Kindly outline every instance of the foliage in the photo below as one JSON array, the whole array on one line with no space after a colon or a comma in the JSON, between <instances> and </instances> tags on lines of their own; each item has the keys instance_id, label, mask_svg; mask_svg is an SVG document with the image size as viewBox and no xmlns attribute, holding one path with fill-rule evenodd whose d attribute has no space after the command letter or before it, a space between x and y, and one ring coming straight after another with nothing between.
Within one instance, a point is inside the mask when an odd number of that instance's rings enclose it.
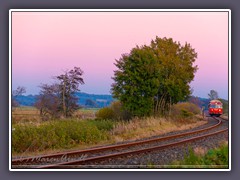
<instances>
[{"instance_id":1,"label":"foliage","mask_svg":"<svg viewBox=\"0 0 240 180\"><path fill-rule=\"evenodd\" d=\"M38 126L30 124L26 125L22 125L18 124L13 126L12 137L12 151L15 153L31 152L36 151L41 151L49 149L66 148L71 148L81 144L94 144L100 141L106 140L110 138L108 133L113 127L113 122L108 120L101 121L89 120L84 121L70 120L59 120L57 121L52 121L46 122Z\"/></svg>"},{"instance_id":2,"label":"foliage","mask_svg":"<svg viewBox=\"0 0 240 180\"><path fill-rule=\"evenodd\" d=\"M50 85L47 84L43 84L40 86L41 90L36 102L35 105L40 111L41 116L46 119L51 118L56 118L62 115L64 117L70 117L79 107L77 103L78 99L75 95L76 92L79 91L79 84L83 84L84 82L81 76L82 76L83 72L79 67L74 67L74 69L67 71L63 74L56 77L56 78L58 82L55 83Z\"/></svg>"},{"instance_id":3,"label":"foliage","mask_svg":"<svg viewBox=\"0 0 240 180\"><path fill-rule=\"evenodd\" d=\"M113 119L114 117L114 113L112 109L108 107L103 108L99 109L96 113L96 118L99 119Z\"/></svg>"},{"instance_id":4,"label":"foliage","mask_svg":"<svg viewBox=\"0 0 240 180\"><path fill-rule=\"evenodd\" d=\"M42 84L40 87L41 89L40 93L35 104L35 107L40 110L40 116L44 119L54 118L58 118L60 116L59 107L60 101L59 99L58 84L54 84L50 85L46 84Z\"/></svg>"},{"instance_id":5,"label":"foliage","mask_svg":"<svg viewBox=\"0 0 240 180\"><path fill-rule=\"evenodd\" d=\"M223 106L223 113L227 115L228 115L229 110L229 106L228 101L223 99L218 99L222 102Z\"/></svg>"},{"instance_id":6,"label":"foliage","mask_svg":"<svg viewBox=\"0 0 240 180\"><path fill-rule=\"evenodd\" d=\"M202 156L194 154L194 152L191 148L188 156L185 156L185 159L182 161L178 162L174 162L175 165L190 165L194 166L203 165L207 167L207 166L222 165L228 165L228 145L222 145L221 147L214 149L209 150L206 154L207 155Z\"/></svg>"},{"instance_id":7,"label":"foliage","mask_svg":"<svg viewBox=\"0 0 240 180\"><path fill-rule=\"evenodd\" d=\"M199 107L195 104L188 102L181 102L183 103L178 103L172 106L171 114L174 116L179 117L185 118L189 117L193 117L196 114L200 114L200 112L201 112Z\"/></svg>"},{"instance_id":8,"label":"foliage","mask_svg":"<svg viewBox=\"0 0 240 180\"><path fill-rule=\"evenodd\" d=\"M99 119L104 119L121 120L129 120L131 117L132 116L131 113L124 109L124 107L123 107L121 102L119 101L114 101L114 103L113 101L109 107L107 107L99 109L96 113L96 118Z\"/></svg>"},{"instance_id":9,"label":"foliage","mask_svg":"<svg viewBox=\"0 0 240 180\"><path fill-rule=\"evenodd\" d=\"M188 111L184 109L182 109L181 112L181 116L185 118L192 117L193 117L194 114L193 113Z\"/></svg>"},{"instance_id":10,"label":"foliage","mask_svg":"<svg viewBox=\"0 0 240 180\"><path fill-rule=\"evenodd\" d=\"M127 120L131 119L131 115L132 116L130 112L125 109L124 108L122 105L123 104L119 101L115 101L111 103L110 107L113 111L114 116L114 120Z\"/></svg>"},{"instance_id":11,"label":"foliage","mask_svg":"<svg viewBox=\"0 0 240 180\"><path fill-rule=\"evenodd\" d=\"M131 50L130 54L123 54L115 64L118 69L114 73L112 88L112 93L114 97L119 99L123 103L123 107L135 116L148 116L153 113L158 114L163 114L169 109L171 105L187 98L191 93L189 84L193 79L198 66L192 66L198 56L194 49L187 43L182 47L179 42L174 42L170 37L169 39L156 37L156 39L151 41L150 46L137 46Z\"/></svg>"},{"instance_id":12,"label":"foliage","mask_svg":"<svg viewBox=\"0 0 240 180\"><path fill-rule=\"evenodd\" d=\"M82 92L76 92L74 95L78 98L78 102L77 103L81 106L89 108L96 108L96 107L100 108L105 107L110 105L114 100L112 96L112 95L94 94L90 94ZM34 106L34 105L36 102L38 95L21 95L17 97L16 98L16 99L22 107L23 106ZM89 105L88 100L90 100L95 104L90 104ZM91 106L92 105L94 106Z\"/></svg>"},{"instance_id":13,"label":"foliage","mask_svg":"<svg viewBox=\"0 0 240 180\"><path fill-rule=\"evenodd\" d=\"M158 64L149 52L150 47L145 46L141 47L137 47L132 49L130 55L124 54L118 61L117 59L115 64L119 70L115 71L114 74L115 76L113 78L115 82L112 86L112 90L114 97L118 98L122 102L124 107L128 110L134 115L139 116L150 115L152 109L153 103L153 97L157 92L157 87L158 83L157 78L157 74L158 72L153 69L154 65Z\"/></svg>"},{"instance_id":14,"label":"foliage","mask_svg":"<svg viewBox=\"0 0 240 180\"><path fill-rule=\"evenodd\" d=\"M212 89L208 95L211 100L218 99L219 98L218 93L217 91L213 90Z\"/></svg>"},{"instance_id":15,"label":"foliage","mask_svg":"<svg viewBox=\"0 0 240 180\"><path fill-rule=\"evenodd\" d=\"M74 94L74 93L79 91L79 84L84 84L83 78L81 76L83 75L83 71L79 68L81 67L73 67L75 68L62 74L56 77L59 82L59 93L61 98L59 98L60 100L60 111L62 111L65 118L71 116L74 110L78 109L77 100L77 99Z\"/></svg>"},{"instance_id":16,"label":"foliage","mask_svg":"<svg viewBox=\"0 0 240 180\"><path fill-rule=\"evenodd\" d=\"M89 122L87 123L92 124L98 128L99 130L108 131L112 130L114 127L114 123L113 121L104 119L105 120L89 120Z\"/></svg>"},{"instance_id":17,"label":"foliage","mask_svg":"<svg viewBox=\"0 0 240 180\"><path fill-rule=\"evenodd\" d=\"M189 129L204 124L200 121L189 121L184 120L184 124L182 121L172 121L168 119L156 117L140 118L134 118L130 121L99 120L101 119L94 120L84 119L79 120L75 119L59 120L59 119L43 122L32 117L38 112L35 108L23 108L17 108L14 114L22 115L22 119L12 124L12 152L15 154L26 152L26 155L32 152L38 153L37 152L49 150L58 151L62 149L75 148L83 148L112 143L119 142L126 140L134 140L167 133L172 131ZM78 111L87 111L89 114L89 109L85 110L82 109Z\"/></svg>"}]
</instances>

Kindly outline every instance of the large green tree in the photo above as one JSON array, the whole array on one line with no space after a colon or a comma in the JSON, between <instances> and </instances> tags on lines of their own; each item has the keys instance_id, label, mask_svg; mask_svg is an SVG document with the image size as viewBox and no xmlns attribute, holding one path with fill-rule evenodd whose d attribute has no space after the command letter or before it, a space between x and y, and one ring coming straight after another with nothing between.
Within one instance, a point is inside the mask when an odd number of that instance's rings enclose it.
<instances>
[{"instance_id":1,"label":"large green tree","mask_svg":"<svg viewBox=\"0 0 240 180\"><path fill-rule=\"evenodd\" d=\"M158 64L157 70L160 72L160 76L158 77L159 81L159 87L157 95L155 102L154 112L157 113L164 114L170 110L171 105L180 101L187 99L191 93L190 82L194 79L194 75L197 70L197 66L194 63L197 57L197 54L190 44L186 43L182 46L179 42L175 42L172 38L163 38L163 39L156 37L156 39L152 41L150 46L153 51L154 56Z\"/></svg>"},{"instance_id":2,"label":"large green tree","mask_svg":"<svg viewBox=\"0 0 240 180\"><path fill-rule=\"evenodd\" d=\"M136 116L148 116L153 113L158 114L158 113L163 114L170 109L170 105L186 98L191 94L190 86L189 84L193 79L198 66L192 65L197 57L197 54L193 48L187 42L183 47L179 42L175 42L170 38L162 38L156 37L156 39L151 41L151 45L137 46L131 50L129 54L124 54L117 60L115 64L118 69L114 73L112 88L112 93L114 97L119 99L122 103L124 108Z\"/></svg>"},{"instance_id":3,"label":"large green tree","mask_svg":"<svg viewBox=\"0 0 240 180\"><path fill-rule=\"evenodd\" d=\"M158 87L159 83L158 78L159 74L156 70L157 62L153 56L149 47L145 46L137 47L131 50L130 54L123 54L119 60L116 60L115 66L119 69L114 72L113 80L116 82L112 84L112 91L113 95L117 98L123 103L123 107L128 110L134 115L139 116L150 115L154 101L154 96L157 92Z\"/></svg>"}]
</instances>

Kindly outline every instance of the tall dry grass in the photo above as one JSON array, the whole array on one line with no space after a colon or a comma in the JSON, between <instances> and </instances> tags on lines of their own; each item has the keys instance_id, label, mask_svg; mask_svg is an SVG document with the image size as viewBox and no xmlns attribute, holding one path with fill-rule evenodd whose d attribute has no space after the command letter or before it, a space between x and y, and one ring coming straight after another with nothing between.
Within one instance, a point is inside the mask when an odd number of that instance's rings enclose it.
<instances>
[{"instance_id":1,"label":"tall dry grass","mask_svg":"<svg viewBox=\"0 0 240 180\"><path fill-rule=\"evenodd\" d=\"M193 118L186 118L186 119L177 117L165 118L155 117L141 118L134 118L129 121L93 120L85 119L84 121L81 117L72 119L63 119L46 122L42 122L37 110L33 108L23 108L19 109L15 109L12 114L13 128L12 137L15 137L13 143L14 153L26 151L30 153L34 153L36 148L38 152L41 152L57 151L63 148L89 148L95 146L108 144L130 140L134 140L163 134L175 131L190 129L207 123L207 121L202 121L201 118L196 118L196 114ZM96 111L82 109L77 112L81 115L92 116ZM26 150L37 138L39 143L34 142L36 147L30 147L33 149ZM97 137L103 136L106 138L92 138L97 131ZM41 144L42 140L48 142L46 147ZM79 139L86 139L86 137L91 140L84 140L84 143L80 143ZM87 137L84 133L87 129ZM89 143L90 141L95 143ZM20 142L25 142L25 144Z\"/></svg>"},{"instance_id":2,"label":"tall dry grass","mask_svg":"<svg viewBox=\"0 0 240 180\"><path fill-rule=\"evenodd\" d=\"M189 119L184 121L182 120L175 120L163 118L159 118L149 117L150 118L146 118L142 119L136 118L128 122L125 121L119 122L116 124L111 132L114 142L118 142L128 140L134 140L148 137L156 135L159 135L175 131L190 129L207 123L206 121L200 121L196 119Z\"/></svg>"},{"instance_id":3,"label":"tall dry grass","mask_svg":"<svg viewBox=\"0 0 240 180\"><path fill-rule=\"evenodd\" d=\"M32 107L17 107L12 109L12 124L16 124L29 123L39 123L41 122L41 118L39 112L36 108Z\"/></svg>"}]
</instances>

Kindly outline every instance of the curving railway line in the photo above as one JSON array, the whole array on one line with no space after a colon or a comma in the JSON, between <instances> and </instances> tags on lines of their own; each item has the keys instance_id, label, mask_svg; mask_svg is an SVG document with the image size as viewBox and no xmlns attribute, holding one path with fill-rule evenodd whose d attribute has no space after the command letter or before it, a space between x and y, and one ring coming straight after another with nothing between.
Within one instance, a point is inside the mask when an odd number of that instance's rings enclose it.
<instances>
[{"instance_id":1,"label":"curving railway line","mask_svg":"<svg viewBox=\"0 0 240 180\"><path fill-rule=\"evenodd\" d=\"M173 147L179 145L184 144L219 134L223 133L228 131L228 121L225 119L215 117L211 117L207 127L186 132L176 132L176 134L167 135L144 140L135 141L122 144L112 145L83 150L76 151L72 151L61 153L39 156L16 159L12 159L12 167L15 168L70 168L74 168L80 165L98 164L100 162L107 162L107 160L121 157L122 158L126 158L129 156L144 153L148 153L150 152Z\"/></svg>"}]
</instances>

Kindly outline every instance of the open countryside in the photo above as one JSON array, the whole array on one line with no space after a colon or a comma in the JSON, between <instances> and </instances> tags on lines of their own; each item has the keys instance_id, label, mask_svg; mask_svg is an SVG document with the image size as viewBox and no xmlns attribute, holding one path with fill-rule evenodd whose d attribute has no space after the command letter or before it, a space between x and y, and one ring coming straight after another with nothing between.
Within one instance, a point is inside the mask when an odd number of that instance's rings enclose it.
<instances>
[{"instance_id":1,"label":"open countryside","mask_svg":"<svg viewBox=\"0 0 240 180\"><path fill-rule=\"evenodd\" d=\"M127 13L123 16L124 12L114 12L111 17L107 12L96 12L92 14L75 12L12 12L13 39L12 58L12 91L11 102L12 110L10 122L12 169L96 169L100 168L113 169L139 168L154 169L210 169L229 170L229 115L228 70L227 66L228 62L228 11L224 12L161 12L152 13L144 12ZM192 33L178 33L187 31L193 32L194 26L178 27L178 21L188 24L193 19L196 27L205 23L201 32L210 38L199 39ZM214 39L215 48L221 55L214 53L210 56L204 52L205 47L213 42L209 39ZM208 69L213 62L218 62L218 75ZM221 27L218 32L209 30L214 21L216 27ZM125 31L122 25L128 23L134 30ZM165 26L156 25L155 21L149 21L149 17L162 22ZM145 29L141 26L143 21L151 28ZM29 47L33 51L28 51L19 44ZM80 28L74 21L83 23ZM39 36L33 35L31 31L38 32ZM99 26L98 22L103 22L106 26ZM66 30L64 22L71 28ZM97 34L91 30L98 28ZM179 31L171 30L173 26ZM117 40L118 36L126 37ZM25 27L31 27L29 32ZM212 61L207 61L207 56ZM132 27L133 21L136 27ZM102 40L104 35L106 42ZM114 38L115 43L110 40ZM77 38L72 37L73 33ZM141 31L137 32L140 27Z\"/></svg>"}]
</instances>

